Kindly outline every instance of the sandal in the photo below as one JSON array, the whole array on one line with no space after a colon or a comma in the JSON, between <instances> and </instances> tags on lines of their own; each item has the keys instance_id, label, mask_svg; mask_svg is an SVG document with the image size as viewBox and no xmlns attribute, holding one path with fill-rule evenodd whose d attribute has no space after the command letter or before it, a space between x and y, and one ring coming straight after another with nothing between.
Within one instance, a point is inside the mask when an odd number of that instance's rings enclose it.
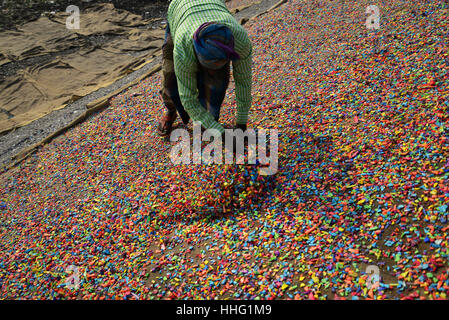
<instances>
[{"instance_id":1,"label":"sandal","mask_svg":"<svg viewBox=\"0 0 449 320\"><path fill-rule=\"evenodd\" d=\"M157 133L161 136L167 136L171 133L173 124L177 117L177 113L176 112L172 113L167 111L161 119L157 128Z\"/></svg>"}]
</instances>

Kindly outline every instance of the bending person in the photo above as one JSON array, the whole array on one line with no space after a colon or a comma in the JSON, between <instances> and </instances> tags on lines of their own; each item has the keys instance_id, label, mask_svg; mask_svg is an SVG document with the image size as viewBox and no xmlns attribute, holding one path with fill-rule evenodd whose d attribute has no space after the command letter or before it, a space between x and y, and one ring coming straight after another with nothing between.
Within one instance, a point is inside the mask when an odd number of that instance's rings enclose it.
<instances>
[{"instance_id":1,"label":"bending person","mask_svg":"<svg viewBox=\"0 0 449 320\"><path fill-rule=\"evenodd\" d=\"M168 23L163 48L163 87L160 92L167 110L159 121L158 132L161 136L170 135L173 124L178 115L186 125L191 117L193 121L199 121L204 129L217 129L223 134L225 129L218 121L221 107L229 84L230 70L230 64L232 60L237 108L236 113L235 126L245 131L247 127L248 115L252 100L251 92L252 78L251 68L252 58L252 45L244 28L236 21L222 0L172 0L168 9Z\"/></svg>"}]
</instances>

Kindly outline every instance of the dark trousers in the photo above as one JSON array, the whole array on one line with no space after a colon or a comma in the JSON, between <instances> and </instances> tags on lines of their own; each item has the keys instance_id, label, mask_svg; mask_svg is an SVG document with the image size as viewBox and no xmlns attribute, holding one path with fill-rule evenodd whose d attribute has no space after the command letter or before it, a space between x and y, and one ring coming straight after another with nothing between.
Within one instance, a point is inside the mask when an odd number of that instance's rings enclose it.
<instances>
[{"instance_id":1,"label":"dark trousers","mask_svg":"<svg viewBox=\"0 0 449 320\"><path fill-rule=\"evenodd\" d=\"M201 106L211 113L217 122L219 120L220 108L222 104L229 84L230 72L230 63L227 63L224 67L218 70L213 70L207 69L198 64L198 70L197 74L191 76L196 76L197 80L198 96ZM162 83L162 88L160 91L163 101L168 111L173 112L177 111L184 123L187 124L190 118L182 104L179 95L177 81L174 68L173 55L174 44L170 32L169 28L167 25L164 43L162 47L162 56L163 60L162 65L163 78Z\"/></svg>"}]
</instances>

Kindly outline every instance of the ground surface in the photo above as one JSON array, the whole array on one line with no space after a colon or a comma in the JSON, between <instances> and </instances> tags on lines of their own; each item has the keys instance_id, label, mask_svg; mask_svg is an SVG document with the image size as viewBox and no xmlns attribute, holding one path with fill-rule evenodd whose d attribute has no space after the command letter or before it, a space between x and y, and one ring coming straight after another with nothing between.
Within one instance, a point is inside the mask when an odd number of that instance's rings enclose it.
<instances>
[{"instance_id":1,"label":"ground surface","mask_svg":"<svg viewBox=\"0 0 449 320\"><path fill-rule=\"evenodd\" d=\"M160 76L156 75L114 98L109 108L46 145L15 169L2 174L0 188L0 298L162 299L170 298L311 299L393 299L446 298L449 290L448 247L449 152L448 131L448 7L442 2L419 2L391 1L380 3L381 25L379 30L366 30L365 9L372 1L360 1L349 7L340 1L293 1L245 25L254 45L253 96L250 127L279 128L279 171L275 176L261 177L253 166L210 165L173 166L167 157L172 145L157 138L154 130L156 120L163 109L159 94ZM235 109L234 92L231 84L220 121L231 126ZM67 268L71 265L79 267L81 284L78 290L66 289ZM368 286L367 266L379 268L380 286ZM223 205L232 211L221 213Z\"/></svg>"}]
</instances>

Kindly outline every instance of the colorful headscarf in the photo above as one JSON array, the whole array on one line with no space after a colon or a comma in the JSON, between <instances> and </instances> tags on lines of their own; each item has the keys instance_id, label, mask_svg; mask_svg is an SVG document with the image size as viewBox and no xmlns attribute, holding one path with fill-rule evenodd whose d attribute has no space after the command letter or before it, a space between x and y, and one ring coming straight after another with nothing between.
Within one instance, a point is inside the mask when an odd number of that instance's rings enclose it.
<instances>
[{"instance_id":1,"label":"colorful headscarf","mask_svg":"<svg viewBox=\"0 0 449 320\"><path fill-rule=\"evenodd\" d=\"M234 38L230 29L224 25L213 22L208 22L201 25L194 34L194 46L197 57L201 65L207 68L216 70L222 67L231 60L239 59L240 57L234 49Z\"/></svg>"}]
</instances>

